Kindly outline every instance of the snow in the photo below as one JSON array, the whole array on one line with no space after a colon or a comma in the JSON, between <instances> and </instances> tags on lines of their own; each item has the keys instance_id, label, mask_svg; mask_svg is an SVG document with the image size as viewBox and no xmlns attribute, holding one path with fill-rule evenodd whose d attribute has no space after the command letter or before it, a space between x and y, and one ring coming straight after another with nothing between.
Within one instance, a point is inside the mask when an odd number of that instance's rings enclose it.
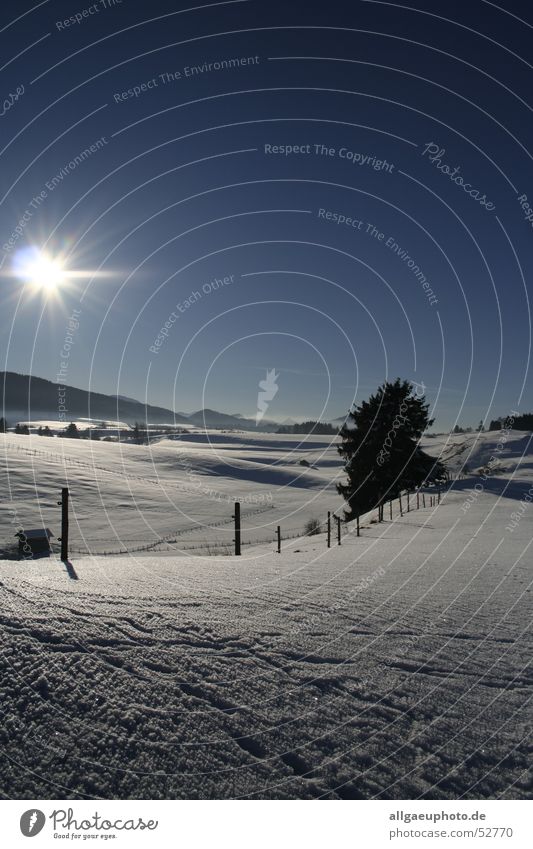
<instances>
[{"instance_id":1,"label":"snow","mask_svg":"<svg viewBox=\"0 0 533 849\"><path fill-rule=\"evenodd\" d=\"M32 437L5 435L11 502L2 504L4 538L16 530L10 508L22 523L35 528L37 516L57 532L57 489L66 478L74 491L76 533L85 535L91 551L130 535L145 539L147 523L160 533L203 520L227 520L232 504L198 492L198 481L229 497L272 493L272 502L242 507L266 510L246 520L243 535L270 540L243 548L243 556L197 556L185 551L185 538L157 553L116 556L73 556L67 565L55 557L33 561L0 560L4 644L2 678L4 767L1 792L14 798L426 798L530 798L533 787L528 768L528 736L531 725L531 553L533 506L525 498L531 484L530 434L511 432L502 441L501 433L430 438L424 447L434 453L447 452L456 471L467 461L471 476L455 481L436 507L419 508L400 516L397 505L381 525L366 517L359 539L351 529L328 550L325 535L284 540L281 556L274 553L273 525L303 525L307 517L340 507L333 483L342 470L327 437L310 437L301 447L299 437L246 434L163 440L153 447L55 440ZM190 539L218 539L221 527L190 531ZM497 474L478 471L494 457L499 444ZM509 531L511 514L523 506L519 522ZM197 481L183 468L184 459L195 470ZM52 457L27 452L47 449ZM298 466L303 456L312 468Z\"/></svg>"},{"instance_id":2,"label":"snow","mask_svg":"<svg viewBox=\"0 0 533 849\"><path fill-rule=\"evenodd\" d=\"M14 510L19 524L33 527L41 523L59 531L58 500L61 488L69 485L71 496L71 548L76 553L118 552L150 546L163 553L176 554L194 547L230 546L233 535L233 503L241 499L246 543L272 540L278 523L287 536L302 532L308 518L325 515L339 505L334 476L342 473L342 464L330 437L307 437L209 432L185 434L179 439L161 439L149 446L33 436L1 435L0 461L7 484L6 498L0 505L0 515L8 532L0 535L4 545L9 544L9 521ZM302 458L311 463L309 468L298 464Z\"/></svg>"},{"instance_id":3,"label":"snow","mask_svg":"<svg viewBox=\"0 0 533 849\"><path fill-rule=\"evenodd\" d=\"M124 422L101 419L80 418L61 422L56 419L24 420L19 421L19 424L26 425L31 428L48 427L53 431L65 431L71 422L75 424L78 429L82 430L101 429L102 425L111 429L132 430L131 426Z\"/></svg>"}]
</instances>

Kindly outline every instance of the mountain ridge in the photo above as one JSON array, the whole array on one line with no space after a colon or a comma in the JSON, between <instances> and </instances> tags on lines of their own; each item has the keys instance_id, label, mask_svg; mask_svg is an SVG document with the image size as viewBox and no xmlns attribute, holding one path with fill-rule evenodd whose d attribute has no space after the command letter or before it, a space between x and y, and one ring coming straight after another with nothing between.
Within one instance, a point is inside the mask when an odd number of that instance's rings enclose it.
<instances>
[{"instance_id":1,"label":"mountain ridge","mask_svg":"<svg viewBox=\"0 0 533 849\"><path fill-rule=\"evenodd\" d=\"M255 430L255 421L238 414L228 414L207 408L191 413L187 413L145 403L127 396L106 394L57 383L46 378L3 370L0 374L0 393L3 416L14 421L28 421L42 419L65 421L82 418L122 421L126 423L172 424L173 422L209 428L250 428ZM272 430L278 427L278 422L262 421L262 430ZM64 394L61 399L58 394L59 386ZM66 410L60 409L61 404Z\"/></svg>"}]
</instances>

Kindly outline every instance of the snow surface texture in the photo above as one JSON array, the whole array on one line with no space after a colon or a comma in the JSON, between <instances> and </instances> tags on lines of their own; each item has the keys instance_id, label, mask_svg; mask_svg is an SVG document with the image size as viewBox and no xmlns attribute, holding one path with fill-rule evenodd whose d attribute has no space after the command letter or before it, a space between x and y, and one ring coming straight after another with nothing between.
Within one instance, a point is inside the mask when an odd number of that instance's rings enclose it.
<instances>
[{"instance_id":1,"label":"snow surface texture","mask_svg":"<svg viewBox=\"0 0 533 849\"><path fill-rule=\"evenodd\" d=\"M428 438L426 449L448 456L456 471L467 462L470 476L455 482L436 507L415 507L400 517L397 503L381 525L366 517L360 539L350 530L328 550L324 534L284 541L281 557L270 542L244 547L242 556L197 556L184 550L186 534L149 555L75 556L65 565L57 558L0 562L2 601L2 796L17 798L453 798L531 798L533 783L528 768L528 738L531 728L531 553L533 506L526 498L531 482L530 434L511 432L498 451L498 434ZM223 526L201 529L201 522L227 520L233 496L272 493L272 503L243 503L243 512L266 508L243 522L243 536L273 539L273 526L301 527L309 517L340 507L333 483L342 470L326 438L313 436L299 449L298 437L212 435L212 448L200 437L146 447L6 436L8 485L2 505L2 539L15 532L14 520L32 528L46 523L58 535L58 486L71 484L78 546L123 548L125 537L138 541L197 525L189 537L216 539ZM199 490L198 481L230 499L220 501ZM185 454L198 479L182 468ZM49 451L49 458L26 451Z\"/></svg>"}]
</instances>

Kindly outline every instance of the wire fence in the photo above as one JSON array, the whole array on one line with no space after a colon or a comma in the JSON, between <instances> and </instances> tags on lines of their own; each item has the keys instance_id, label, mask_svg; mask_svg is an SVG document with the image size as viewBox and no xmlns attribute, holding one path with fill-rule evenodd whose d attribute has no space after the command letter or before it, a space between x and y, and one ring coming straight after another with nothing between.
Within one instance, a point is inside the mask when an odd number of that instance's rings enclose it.
<instances>
[{"instance_id":1,"label":"wire fence","mask_svg":"<svg viewBox=\"0 0 533 849\"><path fill-rule=\"evenodd\" d=\"M288 527L279 524L279 519L273 518L259 534L255 528L246 529L246 520L273 511L276 515L276 506L272 504L255 509L243 510L240 516L245 523L239 536L241 546L248 547L269 544L274 544L280 553L282 545L294 540L323 535L326 546L341 545L346 534L359 536L373 525L393 521L416 510L428 508L434 509L440 502L443 488L427 488L401 492L397 498L387 501L350 522L344 520L344 506L328 512L327 517L308 519L304 526ZM68 545L69 555L105 557L147 553L173 552L178 553L188 552L203 556L232 555L235 551L235 538L228 539L217 536L217 531L235 532L235 514L215 522L205 523L197 522L184 528L176 529L149 540L115 538L106 540L83 540L83 545ZM10 540L0 546L0 559L28 559L28 555L23 555L17 542ZM50 549L53 554L59 554L61 537L49 540ZM187 537L196 534L201 538L187 542Z\"/></svg>"},{"instance_id":2,"label":"wire fence","mask_svg":"<svg viewBox=\"0 0 533 849\"><path fill-rule=\"evenodd\" d=\"M239 540L244 547L275 543L279 552L283 542L325 534L327 545L342 544L342 536L355 530L358 537L362 529L383 521L391 521L415 509L436 506L437 496L430 493L430 487L422 487L411 492L405 492L357 518L352 526L345 522L343 506L329 512L327 517L308 519L304 526L288 527L279 524L279 512L273 503L252 509L245 508L246 498L241 499L239 511L242 520L274 511L272 521L266 523L258 534L257 528L242 528L242 539L239 528ZM235 537L228 539L228 533L235 531L235 515L212 522L194 522L189 526L171 529L166 533L155 533L150 539L124 539L117 534L113 538L88 540L81 532L82 521L76 517L81 544L76 538L68 547L69 554L76 555L113 556L133 554L170 552L195 552L200 555L234 554ZM172 488L184 492L203 495L197 483L161 479L132 473L131 468L116 469L49 451L17 445L11 449L55 465L87 470L98 475L114 477L126 482L147 484L160 489ZM7 539L0 547L0 558L20 559L19 544ZM52 553L58 552L60 537L49 540ZM448 476L448 485L465 477L461 472ZM234 500L226 495L223 500L230 504ZM440 504L440 488L437 498ZM222 538L218 532L225 533Z\"/></svg>"}]
</instances>

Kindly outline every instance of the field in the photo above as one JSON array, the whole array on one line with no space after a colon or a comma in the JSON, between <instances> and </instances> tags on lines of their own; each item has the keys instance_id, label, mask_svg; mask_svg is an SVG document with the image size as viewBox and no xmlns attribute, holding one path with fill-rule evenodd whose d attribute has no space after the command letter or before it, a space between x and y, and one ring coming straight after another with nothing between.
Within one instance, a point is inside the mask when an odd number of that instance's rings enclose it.
<instances>
[{"instance_id":1,"label":"field","mask_svg":"<svg viewBox=\"0 0 533 849\"><path fill-rule=\"evenodd\" d=\"M2 766L0 788L4 798L188 798L387 799L530 798L531 662L531 551L532 531L530 434L511 433L428 438L426 448L447 457L455 472L468 463L466 478L455 481L436 506L411 509L378 525L367 515L359 539L348 525L341 544L327 548L325 535L300 536L307 519L341 508L333 483L343 470L327 437L311 437L301 446L297 437L251 434L200 434L147 447L3 435L4 492L1 538L7 546L17 526L47 525L59 535L57 499L61 485L72 487L72 547L91 553L30 561L0 560L2 603ZM232 502L242 498L244 556L207 556L208 548L228 547L232 536ZM284 540L281 556L275 553L273 541L276 524L299 536ZM109 556L96 553L149 545L152 551ZM490 474L481 472L491 458Z\"/></svg>"}]
</instances>

